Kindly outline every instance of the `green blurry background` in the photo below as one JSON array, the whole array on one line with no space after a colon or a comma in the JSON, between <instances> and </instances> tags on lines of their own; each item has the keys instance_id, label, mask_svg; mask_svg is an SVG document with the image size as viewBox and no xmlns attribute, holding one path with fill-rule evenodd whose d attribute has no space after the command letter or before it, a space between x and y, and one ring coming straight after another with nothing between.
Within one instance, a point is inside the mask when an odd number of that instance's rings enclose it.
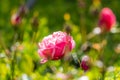
<instances>
[{"instance_id":1,"label":"green blurry background","mask_svg":"<svg viewBox=\"0 0 120 80\"><path fill-rule=\"evenodd\" d=\"M83 76L88 76L90 80L103 80L103 74L102 69L96 66L95 67L95 62L99 60L98 56L101 52L98 50L92 48L89 52L84 52L81 50L81 46L86 42L91 42L94 46L94 43L101 44L102 44L105 40L106 44L103 48L105 49L103 51L104 55L104 61L100 61L105 65L106 69L104 77L105 80L120 80L120 60L119 62L120 57L119 53L120 53L119 49L117 53L115 47L120 43L120 40L119 33L114 34L110 33L101 37L100 35L97 36L89 40L87 40L87 36L97 25L99 16L98 16L101 9L105 7L108 7L112 9L116 16L117 20L117 27L119 30L120 13L119 8L120 0L36 0L36 2L33 6L28 12L28 13L23 16L21 24L16 27L18 27L17 31L15 28L16 26L11 25L11 16L15 13L17 12L21 5L22 5L29 1L25 0L1 0L0 3L0 80L54 80L81 80L80 78ZM72 30L71 33L76 43L76 46L74 50L69 55L71 59L65 60L64 59L56 61L50 61L44 64L40 64L40 58L38 52L37 54L38 46L38 42L40 42L43 38L44 37L56 31L65 31L64 29L66 25L71 27ZM79 65L81 64L77 61L80 60L82 55L88 55L91 57L92 61L92 67L89 71L85 72L84 72ZM37 15L39 26L38 24L37 31L33 29L36 28L31 22L35 15L36 17ZM108 69L109 68L113 71L109 71Z\"/></svg>"}]
</instances>

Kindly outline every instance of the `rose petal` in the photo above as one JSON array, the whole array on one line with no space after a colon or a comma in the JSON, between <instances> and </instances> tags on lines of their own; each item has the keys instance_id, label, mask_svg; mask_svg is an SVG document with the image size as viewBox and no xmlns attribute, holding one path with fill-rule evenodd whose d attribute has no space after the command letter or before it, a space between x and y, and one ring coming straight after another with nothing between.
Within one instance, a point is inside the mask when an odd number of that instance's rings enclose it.
<instances>
[{"instance_id":1,"label":"rose petal","mask_svg":"<svg viewBox=\"0 0 120 80\"><path fill-rule=\"evenodd\" d=\"M66 44L65 42L61 42L63 43L56 44L55 49L55 53L53 57L54 60L61 58L64 54L63 53L64 48Z\"/></svg>"}]
</instances>

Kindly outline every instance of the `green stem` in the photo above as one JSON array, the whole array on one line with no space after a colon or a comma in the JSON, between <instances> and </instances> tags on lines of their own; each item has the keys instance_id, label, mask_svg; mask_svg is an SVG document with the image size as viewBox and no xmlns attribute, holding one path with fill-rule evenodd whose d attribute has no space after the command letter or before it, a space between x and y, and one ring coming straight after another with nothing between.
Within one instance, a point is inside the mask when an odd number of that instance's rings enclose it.
<instances>
[{"instance_id":1,"label":"green stem","mask_svg":"<svg viewBox=\"0 0 120 80\"><path fill-rule=\"evenodd\" d=\"M34 43L36 39L37 33L38 32L33 32L32 43Z\"/></svg>"},{"instance_id":2,"label":"green stem","mask_svg":"<svg viewBox=\"0 0 120 80\"><path fill-rule=\"evenodd\" d=\"M105 58L104 52L106 47L106 44L103 48L102 46L102 50L100 52L100 59L103 63L102 73L100 74L102 74L102 78L100 79L104 80L105 79L106 67L104 60ZM100 41L102 42L105 38L106 37L102 34L99 36L101 36ZM107 35L106 34L106 36L107 36Z\"/></svg>"},{"instance_id":3,"label":"green stem","mask_svg":"<svg viewBox=\"0 0 120 80\"><path fill-rule=\"evenodd\" d=\"M101 80L104 80L105 78L105 72L106 72L104 67L103 66L102 72L102 76Z\"/></svg>"},{"instance_id":4,"label":"green stem","mask_svg":"<svg viewBox=\"0 0 120 80\"><path fill-rule=\"evenodd\" d=\"M86 42L87 38L87 36L86 32L87 34L86 25L85 12L86 8L84 4L85 4L85 1L83 0L78 0L78 4L80 5L78 5L80 17L80 30L82 39L81 37L82 41L82 43ZM83 5L82 6L82 4L83 4Z\"/></svg>"},{"instance_id":5,"label":"green stem","mask_svg":"<svg viewBox=\"0 0 120 80\"><path fill-rule=\"evenodd\" d=\"M15 42L16 43L18 38L18 34L17 31L14 35L13 41L14 51L13 49L12 54L11 67L11 79L14 80L15 70L15 66L16 56L16 51L17 53L16 48Z\"/></svg>"},{"instance_id":6,"label":"green stem","mask_svg":"<svg viewBox=\"0 0 120 80\"><path fill-rule=\"evenodd\" d=\"M15 52L14 50L13 57L11 64L11 72L12 80L14 80L15 69L15 65L16 55L16 50Z\"/></svg>"}]
</instances>

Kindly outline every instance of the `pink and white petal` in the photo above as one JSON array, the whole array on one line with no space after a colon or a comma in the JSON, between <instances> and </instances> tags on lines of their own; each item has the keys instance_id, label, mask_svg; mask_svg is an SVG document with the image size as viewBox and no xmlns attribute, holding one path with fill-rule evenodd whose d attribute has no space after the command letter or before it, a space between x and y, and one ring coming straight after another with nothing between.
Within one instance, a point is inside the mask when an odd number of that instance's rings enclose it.
<instances>
[{"instance_id":1,"label":"pink and white petal","mask_svg":"<svg viewBox=\"0 0 120 80\"><path fill-rule=\"evenodd\" d=\"M72 38L71 43L72 46L71 49L75 48L75 42Z\"/></svg>"},{"instance_id":2,"label":"pink and white petal","mask_svg":"<svg viewBox=\"0 0 120 80\"><path fill-rule=\"evenodd\" d=\"M45 48L45 45L42 43L38 43L39 48L42 49L40 48Z\"/></svg>"},{"instance_id":3,"label":"pink and white petal","mask_svg":"<svg viewBox=\"0 0 120 80\"><path fill-rule=\"evenodd\" d=\"M41 57L42 58L46 58L44 54L43 54L41 49L39 49L38 52Z\"/></svg>"}]
</instances>

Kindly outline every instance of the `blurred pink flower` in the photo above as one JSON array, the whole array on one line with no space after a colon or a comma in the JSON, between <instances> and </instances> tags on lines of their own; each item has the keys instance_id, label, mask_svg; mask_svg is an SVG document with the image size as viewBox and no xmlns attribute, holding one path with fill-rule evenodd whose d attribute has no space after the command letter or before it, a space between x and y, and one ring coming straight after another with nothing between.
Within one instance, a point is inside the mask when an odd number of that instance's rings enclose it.
<instances>
[{"instance_id":1,"label":"blurred pink flower","mask_svg":"<svg viewBox=\"0 0 120 80\"><path fill-rule=\"evenodd\" d=\"M99 18L99 28L100 26L103 31L105 28L106 31L110 31L113 26L115 26L116 22L116 17L112 11L111 9L106 7L107 8L103 8L100 13Z\"/></svg>"},{"instance_id":2,"label":"blurred pink flower","mask_svg":"<svg viewBox=\"0 0 120 80\"><path fill-rule=\"evenodd\" d=\"M91 62L90 57L86 55L84 55L81 60L81 64L80 64L82 69L85 71L89 70Z\"/></svg>"},{"instance_id":3,"label":"blurred pink flower","mask_svg":"<svg viewBox=\"0 0 120 80\"><path fill-rule=\"evenodd\" d=\"M17 14L13 14L11 17L11 24L14 26L19 25L21 22L21 17Z\"/></svg>"},{"instance_id":4,"label":"blurred pink flower","mask_svg":"<svg viewBox=\"0 0 120 80\"><path fill-rule=\"evenodd\" d=\"M56 60L61 59L64 55L70 51L75 47L75 43L72 37L66 33L65 32L57 31L59 32L55 32L51 35L48 35L46 38L45 36L41 43L37 44L39 45L39 49L38 52L41 57L42 58L41 63L44 63L48 61L49 60Z\"/></svg>"}]
</instances>

